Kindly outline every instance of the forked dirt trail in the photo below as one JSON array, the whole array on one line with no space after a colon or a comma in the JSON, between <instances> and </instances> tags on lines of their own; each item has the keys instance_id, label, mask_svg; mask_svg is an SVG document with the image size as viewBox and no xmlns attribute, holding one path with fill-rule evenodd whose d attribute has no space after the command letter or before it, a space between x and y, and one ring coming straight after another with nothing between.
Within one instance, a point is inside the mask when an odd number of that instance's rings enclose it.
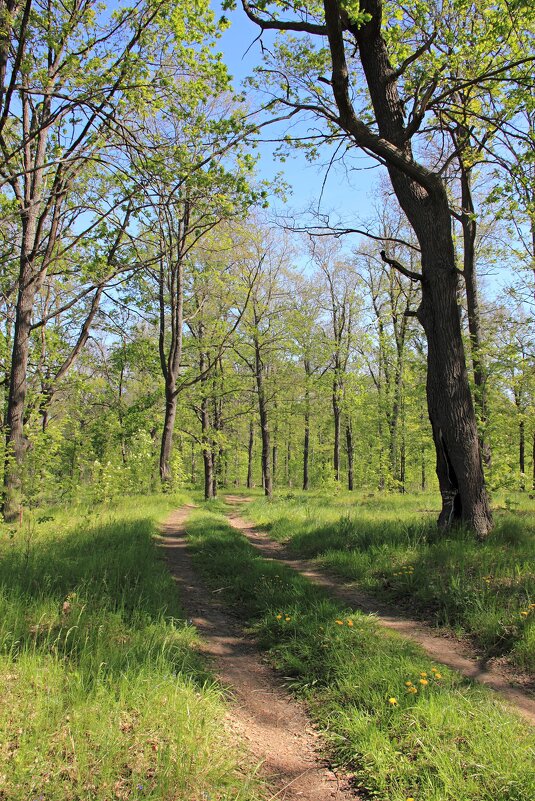
<instances>
[{"instance_id":1,"label":"forked dirt trail","mask_svg":"<svg viewBox=\"0 0 535 801\"><path fill-rule=\"evenodd\" d=\"M213 658L215 672L223 684L229 688L233 697L231 727L248 745L251 756L261 764L260 772L273 790L267 797L268 801L355 801L357 797L339 777L331 771L319 755L317 737L303 709L278 682L274 672L262 662L261 655L252 638L246 635L235 620L225 611L217 600L217 594L207 589L194 571L186 547L184 524L193 507L183 507L170 515L161 529L160 546L164 550L170 571L180 590L181 604L201 634L203 651Z\"/></svg>"},{"instance_id":2,"label":"forked dirt trail","mask_svg":"<svg viewBox=\"0 0 535 801\"><path fill-rule=\"evenodd\" d=\"M530 691L512 685L505 674L484 662L468 656L462 644L455 640L434 633L430 627L421 622L404 617L391 607L380 602L352 587L342 585L340 580L321 571L309 561L290 557L281 543L273 541L267 533L252 526L240 516L238 508L249 500L241 496L226 495L225 499L230 508L228 518L231 525L242 533L264 558L283 562L316 584L326 589L327 593L350 607L375 616L377 623L419 643L431 658L457 671L466 677L486 685L496 691L531 724L535 724L535 697Z\"/></svg>"}]
</instances>

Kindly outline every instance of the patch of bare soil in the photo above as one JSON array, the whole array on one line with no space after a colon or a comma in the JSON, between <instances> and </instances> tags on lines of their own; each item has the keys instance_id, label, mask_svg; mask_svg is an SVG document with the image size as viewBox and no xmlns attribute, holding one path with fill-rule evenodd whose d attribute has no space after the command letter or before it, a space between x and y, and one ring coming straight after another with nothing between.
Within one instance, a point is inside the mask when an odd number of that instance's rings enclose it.
<instances>
[{"instance_id":1,"label":"patch of bare soil","mask_svg":"<svg viewBox=\"0 0 535 801\"><path fill-rule=\"evenodd\" d=\"M333 597L353 608L374 615L379 625L396 631L403 636L420 644L431 658L457 671L466 677L486 685L497 692L530 723L535 724L535 700L527 677L514 675L502 665L474 657L465 643L436 633L431 627L422 622L404 617L394 608L373 598L350 585L343 585L340 579L320 570L309 561L289 556L283 544L273 541L267 533L248 524L239 514L239 507L249 500L241 496L227 495L224 500L231 506L228 516L231 525L245 535L251 544L258 549L264 558L282 561L316 584L322 587ZM521 683L525 686L513 686L512 681Z\"/></svg>"},{"instance_id":2,"label":"patch of bare soil","mask_svg":"<svg viewBox=\"0 0 535 801\"><path fill-rule=\"evenodd\" d=\"M203 651L212 658L214 671L223 685L229 689L232 700L229 726L247 746L253 759L261 764L260 771L272 789L269 801L355 801L357 797L350 790L347 782L331 770L320 755L318 737L302 706L292 698L269 667L263 664L261 654L254 641L222 607L215 592L207 589L194 571L187 551L184 524L192 507L184 507L172 513L161 529L160 546L164 551L169 568L179 588L182 606L201 634Z\"/></svg>"}]
</instances>

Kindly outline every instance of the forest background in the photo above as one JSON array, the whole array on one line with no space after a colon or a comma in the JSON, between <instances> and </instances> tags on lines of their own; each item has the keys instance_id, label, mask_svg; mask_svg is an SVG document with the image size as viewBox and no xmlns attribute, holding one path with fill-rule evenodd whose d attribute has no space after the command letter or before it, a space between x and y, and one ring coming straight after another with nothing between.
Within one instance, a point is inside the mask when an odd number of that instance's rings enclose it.
<instances>
[{"instance_id":1,"label":"forest background","mask_svg":"<svg viewBox=\"0 0 535 801\"><path fill-rule=\"evenodd\" d=\"M411 491L437 489L436 456L426 403L427 342L416 314L420 303L419 244L389 185L384 156L366 154L328 118L322 128L316 111L329 105L322 88L329 85L326 52L300 35L264 30L260 46L257 24L246 23L243 10L213 10L206 4L143 2L106 7L78 0L68 4L3 2L0 114L2 209L0 240L2 325L0 334L4 507L5 519L16 520L24 507L198 485L212 498L221 486L300 488ZM385 5L385 28L419 161L441 176L447 191L458 275L457 298L487 486L491 491L535 488L534 361L535 119L532 77L533 14L527 4L497 4L495 14L487 15L478 3ZM371 129L376 125L362 78L356 75L352 99ZM226 63L243 74L254 67L244 89L232 83ZM305 27L317 10L297 3L293 9ZM221 12L241 21L233 36ZM252 11L266 19L266 3L257 3ZM275 3L272 21L290 7Z\"/></svg>"}]
</instances>

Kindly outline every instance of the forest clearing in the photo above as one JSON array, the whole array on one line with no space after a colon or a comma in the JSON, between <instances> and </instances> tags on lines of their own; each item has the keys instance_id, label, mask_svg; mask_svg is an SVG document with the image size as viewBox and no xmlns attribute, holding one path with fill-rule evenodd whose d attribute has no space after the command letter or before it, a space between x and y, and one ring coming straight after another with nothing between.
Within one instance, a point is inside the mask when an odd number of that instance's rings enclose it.
<instances>
[{"instance_id":1,"label":"forest clearing","mask_svg":"<svg viewBox=\"0 0 535 801\"><path fill-rule=\"evenodd\" d=\"M535 776L535 6L527 0L406 0L108 0L0 0L0 801L534 801Z\"/></svg>"}]
</instances>

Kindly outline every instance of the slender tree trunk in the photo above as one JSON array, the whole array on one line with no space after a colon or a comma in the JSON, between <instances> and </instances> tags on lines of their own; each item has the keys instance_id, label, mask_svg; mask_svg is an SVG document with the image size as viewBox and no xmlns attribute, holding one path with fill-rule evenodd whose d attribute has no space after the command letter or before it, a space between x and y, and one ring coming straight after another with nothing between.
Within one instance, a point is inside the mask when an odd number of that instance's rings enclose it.
<instances>
[{"instance_id":1,"label":"slender tree trunk","mask_svg":"<svg viewBox=\"0 0 535 801\"><path fill-rule=\"evenodd\" d=\"M353 436L351 420L348 420L346 427L346 443L348 466L348 490L353 492L354 486L354 455Z\"/></svg>"},{"instance_id":2,"label":"slender tree trunk","mask_svg":"<svg viewBox=\"0 0 535 801\"><path fill-rule=\"evenodd\" d=\"M196 458L195 443L192 438L191 445L191 482L193 486L195 486L196 480Z\"/></svg>"},{"instance_id":3,"label":"slender tree trunk","mask_svg":"<svg viewBox=\"0 0 535 801\"><path fill-rule=\"evenodd\" d=\"M310 447L310 366L309 360L305 360L305 400L304 423L303 463L303 490L307 491L309 488L309 469Z\"/></svg>"},{"instance_id":4,"label":"slender tree trunk","mask_svg":"<svg viewBox=\"0 0 535 801\"><path fill-rule=\"evenodd\" d=\"M290 467L292 454L290 430L290 426L288 424L287 441L286 455L285 466L285 478L287 486L291 487L293 483L291 477Z\"/></svg>"},{"instance_id":5,"label":"slender tree trunk","mask_svg":"<svg viewBox=\"0 0 535 801\"><path fill-rule=\"evenodd\" d=\"M172 477L171 465L170 463L172 451L174 428L177 406L177 397L175 393L176 386L173 380L166 380L165 385L165 403L164 422L161 441L159 469L160 471L160 478L164 487L170 484Z\"/></svg>"},{"instance_id":6,"label":"slender tree trunk","mask_svg":"<svg viewBox=\"0 0 535 801\"><path fill-rule=\"evenodd\" d=\"M490 467L491 459L490 447L486 441L485 434L488 421L486 380L487 374L482 347L481 318L479 308L475 247L477 231L477 226L471 188L471 170L466 168L462 162L461 155L461 194L462 210L461 221L463 236L463 272L466 290L468 324L470 340L472 365L474 382L474 403L478 418L478 424L480 446L483 459L486 465Z\"/></svg>"},{"instance_id":7,"label":"slender tree trunk","mask_svg":"<svg viewBox=\"0 0 535 801\"><path fill-rule=\"evenodd\" d=\"M249 424L248 458L247 477L246 485L249 490L253 487L253 461L254 439L254 422L251 417Z\"/></svg>"},{"instance_id":8,"label":"slender tree trunk","mask_svg":"<svg viewBox=\"0 0 535 801\"><path fill-rule=\"evenodd\" d=\"M265 495L271 499L273 490L271 471L271 455L269 421L267 402L264 384L264 375L260 342L256 337L254 340L255 352L255 374L257 389L262 445L262 466L263 484Z\"/></svg>"},{"instance_id":9,"label":"slender tree trunk","mask_svg":"<svg viewBox=\"0 0 535 801\"><path fill-rule=\"evenodd\" d=\"M278 431L277 427L275 427L274 436L274 440L272 448L272 480L273 484L275 484L278 465L278 445L277 441Z\"/></svg>"},{"instance_id":10,"label":"slender tree trunk","mask_svg":"<svg viewBox=\"0 0 535 801\"><path fill-rule=\"evenodd\" d=\"M307 491L309 488L309 464L310 442L310 427L309 423L310 417L310 413L308 409L305 413L305 427L304 432L303 455L303 490Z\"/></svg>"},{"instance_id":11,"label":"slender tree trunk","mask_svg":"<svg viewBox=\"0 0 535 801\"><path fill-rule=\"evenodd\" d=\"M535 492L535 430L533 431L532 440L532 490L534 490Z\"/></svg>"},{"instance_id":12,"label":"slender tree trunk","mask_svg":"<svg viewBox=\"0 0 535 801\"><path fill-rule=\"evenodd\" d=\"M332 403L333 413L334 435L333 461L334 475L335 479L338 483L340 480L340 445L341 423L341 406L340 402L341 398L341 389L338 377L333 380Z\"/></svg>"},{"instance_id":13,"label":"slender tree trunk","mask_svg":"<svg viewBox=\"0 0 535 801\"><path fill-rule=\"evenodd\" d=\"M519 422L519 459L520 481L520 488L523 492L525 489L525 422L522 416Z\"/></svg>"}]
</instances>

